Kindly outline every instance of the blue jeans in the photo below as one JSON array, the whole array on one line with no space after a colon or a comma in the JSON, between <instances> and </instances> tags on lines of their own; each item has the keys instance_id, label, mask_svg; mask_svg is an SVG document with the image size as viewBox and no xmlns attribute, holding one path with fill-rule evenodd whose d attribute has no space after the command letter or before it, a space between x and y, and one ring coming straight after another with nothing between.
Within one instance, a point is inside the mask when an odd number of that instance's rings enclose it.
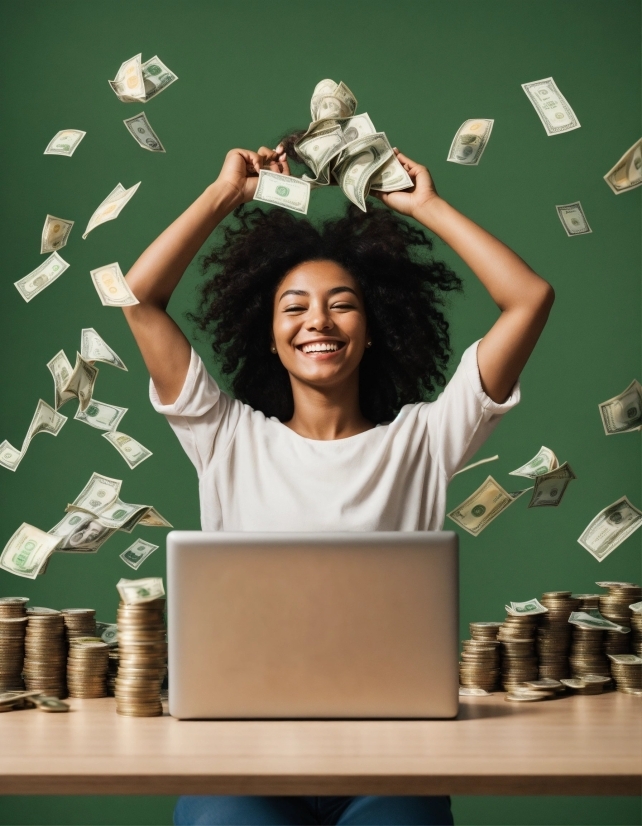
<instances>
[{"instance_id":1,"label":"blue jeans","mask_svg":"<svg viewBox=\"0 0 642 826\"><path fill-rule=\"evenodd\" d=\"M334 824L338 826L453 826L449 796L366 796L351 797L321 796L314 797L292 796L184 796L179 799L174 812L174 826L300 826Z\"/></svg>"}]
</instances>

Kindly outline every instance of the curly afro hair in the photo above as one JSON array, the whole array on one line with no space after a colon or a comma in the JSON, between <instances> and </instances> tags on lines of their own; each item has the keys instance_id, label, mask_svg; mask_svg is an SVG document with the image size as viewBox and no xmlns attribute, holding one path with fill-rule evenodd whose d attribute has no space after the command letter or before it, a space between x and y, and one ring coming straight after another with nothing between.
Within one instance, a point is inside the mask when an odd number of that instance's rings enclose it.
<instances>
[{"instance_id":1,"label":"curly afro hair","mask_svg":"<svg viewBox=\"0 0 642 826\"><path fill-rule=\"evenodd\" d=\"M236 223L225 227L223 240L203 259L203 272L208 277L201 289L199 310L188 315L211 338L212 351L222 357L222 372L233 376L232 387L235 397L267 415L285 422L293 416L294 406L289 374L277 357L270 353L274 295L280 282L293 267L310 260L331 260L349 271L363 290L367 321L373 344L365 352L359 367L360 404L363 415L375 424L392 420L404 404L420 401L445 384L445 371L450 354L449 325L443 311L445 293L461 289L461 279L443 263L430 258L432 239L385 207L371 206L366 214L350 204L343 217L326 221L319 227L278 207L268 211L242 206L235 210Z\"/></svg>"}]
</instances>

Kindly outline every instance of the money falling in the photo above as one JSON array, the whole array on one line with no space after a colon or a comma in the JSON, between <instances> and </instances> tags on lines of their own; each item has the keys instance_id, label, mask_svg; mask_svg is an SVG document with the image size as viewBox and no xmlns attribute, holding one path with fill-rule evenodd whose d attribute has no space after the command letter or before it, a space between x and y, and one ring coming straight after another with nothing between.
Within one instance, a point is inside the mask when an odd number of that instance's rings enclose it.
<instances>
[{"instance_id":1,"label":"money falling","mask_svg":"<svg viewBox=\"0 0 642 826\"><path fill-rule=\"evenodd\" d=\"M179 78L156 56L143 63L141 53L121 63L115 79L108 82L113 91L122 102L148 102L167 88Z\"/></svg>"},{"instance_id":2,"label":"money falling","mask_svg":"<svg viewBox=\"0 0 642 826\"><path fill-rule=\"evenodd\" d=\"M633 380L627 388L616 396L598 405L604 429L606 435L611 435L642 430L642 386L637 380Z\"/></svg>"},{"instance_id":3,"label":"money falling","mask_svg":"<svg viewBox=\"0 0 642 826\"><path fill-rule=\"evenodd\" d=\"M123 121L127 129L141 147L149 151L157 153L165 153L165 150L160 140L152 128L144 112L142 112L137 115Z\"/></svg>"},{"instance_id":4,"label":"money falling","mask_svg":"<svg viewBox=\"0 0 642 826\"><path fill-rule=\"evenodd\" d=\"M534 107L545 129L548 136L558 135L581 127L580 124L572 108L555 83L552 77L541 80L522 84L522 88Z\"/></svg>"},{"instance_id":5,"label":"money falling","mask_svg":"<svg viewBox=\"0 0 642 826\"><path fill-rule=\"evenodd\" d=\"M82 140L87 135L85 131L73 129L60 131L54 136L45 149L44 154L59 155L71 157Z\"/></svg>"},{"instance_id":6,"label":"money falling","mask_svg":"<svg viewBox=\"0 0 642 826\"><path fill-rule=\"evenodd\" d=\"M448 154L447 161L469 166L477 166L489 141L494 123L493 119L472 119L464 122L455 135Z\"/></svg>"},{"instance_id":7,"label":"money falling","mask_svg":"<svg viewBox=\"0 0 642 826\"><path fill-rule=\"evenodd\" d=\"M578 201L569 204L556 206L558 216L566 232L568 237L593 233L585 216L581 203Z\"/></svg>"},{"instance_id":8,"label":"money falling","mask_svg":"<svg viewBox=\"0 0 642 826\"><path fill-rule=\"evenodd\" d=\"M604 177L604 179L614 194L621 194L642 185L642 137L626 152L609 172Z\"/></svg>"},{"instance_id":9,"label":"money falling","mask_svg":"<svg viewBox=\"0 0 642 826\"><path fill-rule=\"evenodd\" d=\"M113 263L90 271L90 275L101 302L105 306L121 307L135 305L139 303L125 280L118 263Z\"/></svg>"},{"instance_id":10,"label":"money falling","mask_svg":"<svg viewBox=\"0 0 642 826\"><path fill-rule=\"evenodd\" d=\"M84 240L90 232L98 226L106 222L114 220L133 196L139 187L141 182L139 182L127 190L119 183L100 204L91 217L82 237Z\"/></svg>"}]
</instances>

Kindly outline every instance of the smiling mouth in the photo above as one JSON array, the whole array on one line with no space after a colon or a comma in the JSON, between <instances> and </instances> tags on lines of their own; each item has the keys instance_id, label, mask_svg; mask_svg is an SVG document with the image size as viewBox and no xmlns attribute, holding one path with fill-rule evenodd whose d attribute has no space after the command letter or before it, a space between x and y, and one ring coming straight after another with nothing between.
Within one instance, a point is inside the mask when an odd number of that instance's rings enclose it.
<instances>
[{"instance_id":1,"label":"smiling mouth","mask_svg":"<svg viewBox=\"0 0 642 826\"><path fill-rule=\"evenodd\" d=\"M345 342L336 341L332 342L321 342L298 345L297 349L305 355L312 356L319 356L332 355L345 347Z\"/></svg>"}]
</instances>

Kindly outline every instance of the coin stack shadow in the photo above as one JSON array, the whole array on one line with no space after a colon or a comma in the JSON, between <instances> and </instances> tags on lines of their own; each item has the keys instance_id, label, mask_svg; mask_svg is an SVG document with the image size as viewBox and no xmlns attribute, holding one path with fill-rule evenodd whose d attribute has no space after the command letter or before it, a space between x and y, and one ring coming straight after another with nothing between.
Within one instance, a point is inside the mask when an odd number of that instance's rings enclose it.
<instances>
[{"instance_id":1,"label":"coin stack shadow","mask_svg":"<svg viewBox=\"0 0 642 826\"><path fill-rule=\"evenodd\" d=\"M629 605L641 599L642 595L642 590L639 585L633 584L629 585L616 585L608 586L608 593L600 595L599 604L600 612L606 619L623 626L631 628L631 612ZM631 634L623 634L616 631L606 631L605 648L606 654L620 654L629 653L631 642Z\"/></svg>"},{"instance_id":2,"label":"coin stack shadow","mask_svg":"<svg viewBox=\"0 0 642 826\"><path fill-rule=\"evenodd\" d=\"M642 692L642 662L617 662L613 658L619 655L611 655L611 674L616 683L617 690L626 693L634 693L638 694ZM618 656L633 660L641 658L631 654Z\"/></svg>"},{"instance_id":3,"label":"coin stack shadow","mask_svg":"<svg viewBox=\"0 0 642 826\"><path fill-rule=\"evenodd\" d=\"M0 692L9 691L19 691L24 689L22 674L24 662L25 635L27 622L26 605L28 598L21 597L0 598Z\"/></svg>"},{"instance_id":4,"label":"coin stack shadow","mask_svg":"<svg viewBox=\"0 0 642 826\"><path fill-rule=\"evenodd\" d=\"M460 685L465 687L478 688L491 692L498 688L500 673L499 642L496 637L502 623L492 622L471 622L469 626L471 638L463 641L462 659L460 663Z\"/></svg>"},{"instance_id":5,"label":"coin stack shadow","mask_svg":"<svg viewBox=\"0 0 642 826\"><path fill-rule=\"evenodd\" d=\"M604 651L604 630L584 628L572 625L572 639L570 657L569 661L573 677L581 677L585 675L598 675L611 677L610 663Z\"/></svg>"},{"instance_id":6,"label":"coin stack shadow","mask_svg":"<svg viewBox=\"0 0 642 826\"><path fill-rule=\"evenodd\" d=\"M65 625L66 635L67 640L70 644L73 639L81 637L94 637L96 633L95 609L63 609L62 613Z\"/></svg>"},{"instance_id":7,"label":"coin stack shadow","mask_svg":"<svg viewBox=\"0 0 642 826\"><path fill-rule=\"evenodd\" d=\"M38 690L45 694L63 699L67 696L66 681L66 662L67 658L64 620L61 612L48 609L42 613L37 609L30 609L27 613L28 618L25 641L24 681L27 690Z\"/></svg>"},{"instance_id":8,"label":"coin stack shadow","mask_svg":"<svg viewBox=\"0 0 642 826\"><path fill-rule=\"evenodd\" d=\"M507 615L499 630L497 637L501 644L500 648L501 660L501 682L504 689L509 692L527 680L536 680L538 676L538 666L535 648L535 636L537 625L537 616L531 615L523 615L517 616Z\"/></svg>"},{"instance_id":9,"label":"coin stack shadow","mask_svg":"<svg viewBox=\"0 0 642 826\"><path fill-rule=\"evenodd\" d=\"M578 610L580 599L572 596L571 591L555 591L543 593L540 602L548 609L547 613L539 615L539 626L537 632L537 651L539 663L539 678L547 678L558 679L570 677L570 668L569 657L572 634L572 628L569 622L571 612Z\"/></svg>"},{"instance_id":10,"label":"coin stack shadow","mask_svg":"<svg viewBox=\"0 0 642 826\"><path fill-rule=\"evenodd\" d=\"M163 712L159 691L166 672L167 653L166 632L164 620L165 598L134 604L119 603L117 616L119 655L118 673L115 681L116 713L127 716L160 716Z\"/></svg>"},{"instance_id":11,"label":"coin stack shadow","mask_svg":"<svg viewBox=\"0 0 642 826\"><path fill-rule=\"evenodd\" d=\"M109 646L98 637L77 637L70 640L67 664L67 684L70 697L87 699L105 697L107 696L107 688L106 679L107 675Z\"/></svg>"}]
</instances>

